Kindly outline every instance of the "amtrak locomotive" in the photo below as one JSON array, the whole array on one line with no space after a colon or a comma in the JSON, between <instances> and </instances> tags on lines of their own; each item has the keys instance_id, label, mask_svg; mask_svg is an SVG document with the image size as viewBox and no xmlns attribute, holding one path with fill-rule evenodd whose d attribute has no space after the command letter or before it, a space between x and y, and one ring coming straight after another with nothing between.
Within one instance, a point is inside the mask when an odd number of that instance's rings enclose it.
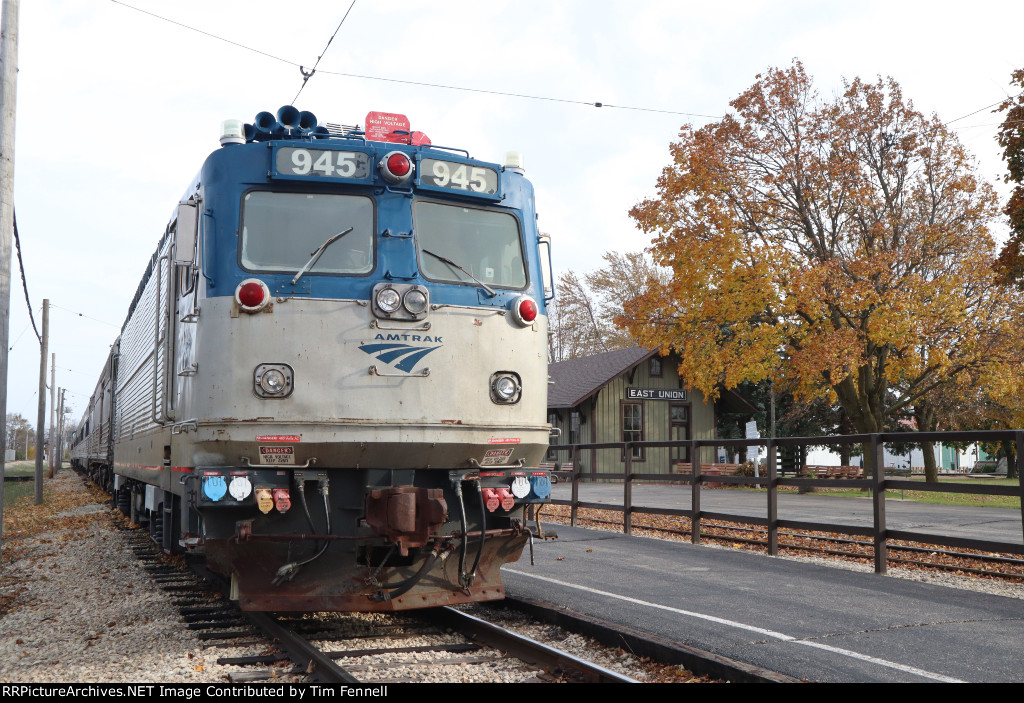
<instances>
[{"instance_id":1,"label":"amtrak locomotive","mask_svg":"<svg viewBox=\"0 0 1024 703\"><path fill-rule=\"evenodd\" d=\"M537 230L533 190L514 152L504 165L475 160L464 150L436 146L399 114L369 113L364 129L318 124L311 114L286 105L277 114L259 113L253 125L225 121L220 149L211 154L182 198L151 260L73 441L73 463L113 493L115 504L148 529L164 550L204 554L209 567L231 578L232 596L247 610L397 610L502 598L499 566L518 558L529 538L528 508L549 499L548 472L536 468L548 444L545 304L551 293L548 241Z\"/></svg>"}]
</instances>

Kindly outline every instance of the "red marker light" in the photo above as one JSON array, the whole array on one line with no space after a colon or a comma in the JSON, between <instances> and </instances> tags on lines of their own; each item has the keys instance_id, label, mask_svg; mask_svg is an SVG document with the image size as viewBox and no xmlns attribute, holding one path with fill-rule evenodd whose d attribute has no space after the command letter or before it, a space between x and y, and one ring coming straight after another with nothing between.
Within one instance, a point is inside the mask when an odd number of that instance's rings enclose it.
<instances>
[{"instance_id":1,"label":"red marker light","mask_svg":"<svg viewBox=\"0 0 1024 703\"><path fill-rule=\"evenodd\" d=\"M393 174L398 177L405 177L410 172L411 166L410 161L406 155L401 153L392 153L387 159L387 169Z\"/></svg>"},{"instance_id":2,"label":"red marker light","mask_svg":"<svg viewBox=\"0 0 1024 703\"><path fill-rule=\"evenodd\" d=\"M536 319L538 312L538 307L535 301L529 298L524 298L519 302L518 307L519 315L525 323L531 323Z\"/></svg>"},{"instance_id":3,"label":"red marker light","mask_svg":"<svg viewBox=\"0 0 1024 703\"><path fill-rule=\"evenodd\" d=\"M384 180L393 185L399 185L408 181L411 177L415 168L414 164L407 154L400 151L392 151L382 157L377 166L380 173Z\"/></svg>"},{"instance_id":4,"label":"red marker light","mask_svg":"<svg viewBox=\"0 0 1024 703\"><path fill-rule=\"evenodd\" d=\"M264 291L262 286L258 283L254 281L250 281L243 284L238 291L238 300L244 307L251 308L258 307L264 300Z\"/></svg>"}]
</instances>

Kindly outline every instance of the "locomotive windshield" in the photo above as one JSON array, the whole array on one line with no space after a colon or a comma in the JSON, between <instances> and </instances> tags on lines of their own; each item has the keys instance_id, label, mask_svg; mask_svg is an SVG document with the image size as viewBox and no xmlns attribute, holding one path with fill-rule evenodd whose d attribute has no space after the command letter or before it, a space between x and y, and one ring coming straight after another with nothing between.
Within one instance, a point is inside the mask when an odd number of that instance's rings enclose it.
<instances>
[{"instance_id":1,"label":"locomotive windshield","mask_svg":"<svg viewBox=\"0 0 1024 703\"><path fill-rule=\"evenodd\" d=\"M311 256L329 239L351 227L351 231L328 246L303 275L332 274L367 274L373 269L373 236L374 206L370 197L326 194L253 191L246 194L243 201L240 252L240 263L245 270L295 274L310 262Z\"/></svg>"},{"instance_id":2,"label":"locomotive windshield","mask_svg":"<svg viewBox=\"0 0 1024 703\"><path fill-rule=\"evenodd\" d=\"M504 212L444 204L428 201L418 201L413 205L414 229L420 254L420 270L426 278L433 281L461 283L476 285L482 282L488 286L520 289L525 287L527 281L518 220L512 215ZM446 258L455 263L458 268L441 259ZM431 255L424 256L424 251L430 251Z\"/></svg>"}]
</instances>

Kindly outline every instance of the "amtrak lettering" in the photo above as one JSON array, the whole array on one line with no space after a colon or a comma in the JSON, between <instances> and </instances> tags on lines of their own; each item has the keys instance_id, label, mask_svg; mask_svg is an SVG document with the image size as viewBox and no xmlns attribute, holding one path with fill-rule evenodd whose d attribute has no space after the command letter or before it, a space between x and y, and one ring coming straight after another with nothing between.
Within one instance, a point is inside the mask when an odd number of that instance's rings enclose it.
<instances>
[{"instance_id":1,"label":"amtrak lettering","mask_svg":"<svg viewBox=\"0 0 1024 703\"><path fill-rule=\"evenodd\" d=\"M397 341L399 340L428 343L443 344L442 338L437 336L400 334L387 334L386 338L383 334L377 333L375 340Z\"/></svg>"}]
</instances>

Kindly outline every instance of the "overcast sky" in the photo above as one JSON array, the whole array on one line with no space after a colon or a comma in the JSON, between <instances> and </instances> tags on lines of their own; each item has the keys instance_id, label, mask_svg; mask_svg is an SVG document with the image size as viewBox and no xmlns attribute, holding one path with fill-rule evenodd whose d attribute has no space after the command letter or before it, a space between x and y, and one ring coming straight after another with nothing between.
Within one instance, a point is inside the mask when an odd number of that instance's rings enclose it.
<instances>
[{"instance_id":1,"label":"overcast sky","mask_svg":"<svg viewBox=\"0 0 1024 703\"><path fill-rule=\"evenodd\" d=\"M257 112L290 103L303 83L298 64L308 68L325 55L295 104L326 121L360 125L370 110L404 113L437 144L467 149L476 158L501 162L509 149L524 153L527 175L536 187L541 229L553 235L556 273L597 269L602 252L640 250L648 245L626 213L651 193L681 124L706 124L768 67L786 66L798 56L825 96L841 90L842 77L892 75L918 109L951 123L993 184L1005 172L994 139L999 118L986 108L1006 96L1011 71L1024 65L1024 2L794 2L615 2L528 0L476 2L358 0L327 52L324 47L351 0L290 2L215 0L126 0L128 4L262 52L257 53L106 0L22 0L20 19L15 200L28 280L38 325L42 298L51 299L51 350L57 354L57 386L64 387L76 421L84 408L144 270L176 202L208 153L218 148L219 123L229 117L251 122ZM39 348L29 324L15 256L11 299L8 410L35 419ZM411 85L395 81L443 84L473 91ZM495 91L548 98L528 99L478 91ZM637 108L586 106L585 102Z\"/></svg>"}]
</instances>

